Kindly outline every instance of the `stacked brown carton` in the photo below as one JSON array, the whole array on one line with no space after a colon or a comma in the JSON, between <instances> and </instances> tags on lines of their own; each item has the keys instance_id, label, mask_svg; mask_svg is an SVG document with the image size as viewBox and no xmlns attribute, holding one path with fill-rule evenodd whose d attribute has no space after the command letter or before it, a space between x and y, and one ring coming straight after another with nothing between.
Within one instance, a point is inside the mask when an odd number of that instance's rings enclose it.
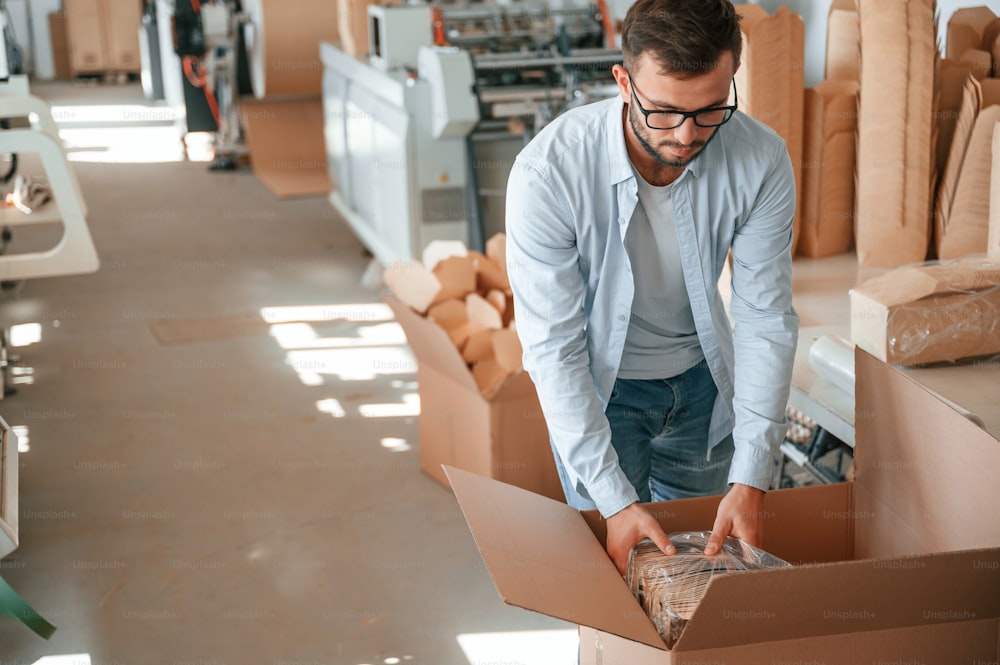
<instances>
[{"instance_id":1,"label":"stacked brown carton","mask_svg":"<svg viewBox=\"0 0 1000 665\"><path fill-rule=\"evenodd\" d=\"M72 74L70 54L67 35L66 16L63 11L51 12L48 15L49 28L52 45L52 51L56 80L68 80L73 78Z\"/></svg>"},{"instance_id":2,"label":"stacked brown carton","mask_svg":"<svg viewBox=\"0 0 1000 665\"><path fill-rule=\"evenodd\" d=\"M834 0L830 8L827 27L827 43L825 67L825 79L856 81L860 79L859 45L860 35L856 0Z\"/></svg>"},{"instance_id":3,"label":"stacked brown carton","mask_svg":"<svg viewBox=\"0 0 1000 665\"><path fill-rule=\"evenodd\" d=\"M994 62L1000 41L1000 20L992 10L985 6L958 8L950 18L947 31L946 55L949 60L957 60L970 65L976 78L981 79L991 76L996 76Z\"/></svg>"},{"instance_id":4,"label":"stacked brown carton","mask_svg":"<svg viewBox=\"0 0 1000 665\"><path fill-rule=\"evenodd\" d=\"M74 76L84 73L137 72L141 69L138 33L141 23L141 3L137 0L65 0L66 27L71 69Z\"/></svg>"},{"instance_id":5,"label":"stacked brown carton","mask_svg":"<svg viewBox=\"0 0 1000 665\"><path fill-rule=\"evenodd\" d=\"M826 80L814 89L805 90L805 160L803 166L802 207L802 235L798 250L801 255L815 258L844 253L852 248L854 229L854 218L858 81L859 75L859 38L858 15L854 0L836 0L831 7L828 22L826 62Z\"/></svg>"},{"instance_id":6,"label":"stacked brown carton","mask_svg":"<svg viewBox=\"0 0 1000 665\"><path fill-rule=\"evenodd\" d=\"M741 108L744 112L775 130L786 142L795 173L797 189L797 209L794 224L793 255L800 235L803 145L804 89L804 25L800 16L782 7L772 16L757 4L744 4L737 8L742 17L743 45L742 65L735 76Z\"/></svg>"},{"instance_id":7,"label":"stacked brown carton","mask_svg":"<svg viewBox=\"0 0 1000 665\"><path fill-rule=\"evenodd\" d=\"M419 424L421 469L443 484L449 485L440 465L447 464L504 481L558 500L563 500L545 423L533 384L521 365L522 349L515 329L512 294L506 272L505 235L499 234L488 241L485 254L467 250L461 242L434 241L426 247L422 263L397 264L385 270L384 279L393 293L384 295L400 323L417 358L421 401Z\"/></svg>"},{"instance_id":8,"label":"stacked brown carton","mask_svg":"<svg viewBox=\"0 0 1000 665\"><path fill-rule=\"evenodd\" d=\"M957 10L949 21L947 33L947 59L942 64L938 115L942 130L937 162L943 166L936 199L934 249L940 258L953 258L982 253L991 248L991 184L995 158L993 144L994 125L1000 120L1000 80L993 78L999 74L993 53L1000 42L1000 19L989 8L981 6Z\"/></svg>"},{"instance_id":9,"label":"stacked brown carton","mask_svg":"<svg viewBox=\"0 0 1000 665\"><path fill-rule=\"evenodd\" d=\"M859 124L856 223L856 243L859 265L869 267L891 267L922 260L926 257L929 241L932 203L934 127L933 118L935 68L938 56L935 38L935 0L858 0L862 55Z\"/></svg>"},{"instance_id":10,"label":"stacked brown carton","mask_svg":"<svg viewBox=\"0 0 1000 665\"><path fill-rule=\"evenodd\" d=\"M936 247L939 258L956 258L986 251L989 232L989 214L993 127L1000 119L1000 80L992 79L978 80L970 73L966 79L946 166L941 178L936 205Z\"/></svg>"}]
</instances>

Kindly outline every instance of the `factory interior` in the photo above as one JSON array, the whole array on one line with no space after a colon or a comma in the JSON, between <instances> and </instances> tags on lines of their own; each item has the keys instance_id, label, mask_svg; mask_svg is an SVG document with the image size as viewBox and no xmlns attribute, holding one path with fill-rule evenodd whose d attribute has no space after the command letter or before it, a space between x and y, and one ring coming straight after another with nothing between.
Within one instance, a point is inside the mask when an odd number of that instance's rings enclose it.
<instances>
[{"instance_id":1,"label":"factory interior","mask_svg":"<svg viewBox=\"0 0 1000 665\"><path fill-rule=\"evenodd\" d=\"M562 115L620 94L611 70L622 62L621 28L632 0L484 0L379 3L371 0L0 0L0 665L655 665L673 663L938 663L984 665L1000 658L1000 345L1000 0L800 0L737 2L744 51L734 85L742 112L784 139L796 179L791 294L799 325L785 415L788 433L773 449L772 479L764 503L763 570L715 569L690 611L651 604L653 581L618 573L605 550L608 516L567 506L542 410L516 328L516 261L507 262L507 183L517 155ZM710 532L719 496L656 503L653 515L668 532ZM733 296L731 263L716 286L727 308Z\"/></svg>"}]
</instances>

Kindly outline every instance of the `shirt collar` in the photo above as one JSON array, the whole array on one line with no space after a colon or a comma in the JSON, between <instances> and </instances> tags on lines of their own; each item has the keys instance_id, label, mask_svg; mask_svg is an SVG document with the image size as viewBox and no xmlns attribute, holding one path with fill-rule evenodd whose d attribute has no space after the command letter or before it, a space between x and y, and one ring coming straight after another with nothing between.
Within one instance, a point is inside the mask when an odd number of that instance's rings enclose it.
<instances>
[{"instance_id":1,"label":"shirt collar","mask_svg":"<svg viewBox=\"0 0 1000 665\"><path fill-rule=\"evenodd\" d=\"M615 98L615 102L609 106L607 117L607 133L609 168L611 184L615 185L635 176L632 164L627 151L622 116L624 108L624 102L620 96ZM719 137L715 138L695 160L689 162L685 168L685 172L690 171L693 177L698 177L702 171L701 163L705 156L705 152L709 150Z\"/></svg>"}]
</instances>

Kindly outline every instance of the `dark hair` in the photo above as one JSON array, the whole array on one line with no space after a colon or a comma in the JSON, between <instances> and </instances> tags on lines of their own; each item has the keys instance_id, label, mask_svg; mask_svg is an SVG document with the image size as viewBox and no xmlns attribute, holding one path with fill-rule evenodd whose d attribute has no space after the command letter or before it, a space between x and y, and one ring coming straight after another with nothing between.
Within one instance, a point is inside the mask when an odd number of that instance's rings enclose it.
<instances>
[{"instance_id":1,"label":"dark hair","mask_svg":"<svg viewBox=\"0 0 1000 665\"><path fill-rule=\"evenodd\" d=\"M621 39L625 69L631 71L642 54L647 53L661 68L660 73L682 78L692 78L713 70L724 52L732 51L735 65L740 61L742 46L739 16L730 0L637 0L628 11L624 20Z\"/></svg>"}]
</instances>

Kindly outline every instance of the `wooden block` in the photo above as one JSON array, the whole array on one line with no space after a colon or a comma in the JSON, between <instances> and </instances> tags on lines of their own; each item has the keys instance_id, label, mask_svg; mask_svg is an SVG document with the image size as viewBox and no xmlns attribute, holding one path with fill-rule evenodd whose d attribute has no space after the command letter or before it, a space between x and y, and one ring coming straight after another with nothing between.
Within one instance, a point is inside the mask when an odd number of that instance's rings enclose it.
<instances>
[{"instance_id":1,"label":"wooden block","mask_svg":"<svg viewBox=\"0 0 1000 665\"><path fill-rule=\"evenodd\" d=\"M503 327L501 314L497 311L494 306L478 294L472 293L467 296L465 300L469 322L471 328L470 332L473 333L486 329L499 329Z\"/></svg>"},{"instance_id":2,"label":"wooden block","mask_svg":"<svg viewBox=\"0 0 1000 665\"><path fill-rule=\"evenodd\" d=\"M462 353L473 331L473 330L469 322L463 324L451 329L447 330L448 334L456 348Z\"/></svg>"},{"instance_id":3,"label":"wooden block","mask_svg":"<svg viewBox=\"0 0 1000 665\"><path fill-rule=\"evenodd\" d=\"M433 321L446 330L450 330L460 326L468 322L467 312L464 300L456 299L449 299L430 307L427 312L427 318Z\"/></svg>"},{"instance_id":4,"label":"wooden block","mask_svg":"<svg viewBox=\"0 0 1000 665\"><path fill-rule=\"evenodd\" d=\"M414 262L394 264L383 271L383 280L396 296L400 300L418 312L425 313L430 305L438 299L442 286L438 278L421 264Z\"/></svg>"},{"instance_id":5,"label":"wooden block","mask_svg":"<svg viewBox=\"0 0 1000 665\"><path fill-rule=\"evenodd\" d=\"M522 362L523 350L516 330L507 329L497 331L493 331L492 342L496 362L502 367L512 373L523 371Z\"/></svg>"},{"instance_id":6,"label":"wooden block","mask_svg":"<svg viewBox=\"0 0 1000 665\"><path fill-rule=\"evenodd\" d=\"M495 289L503 291L509 290L510 288L506 273L494 260L478 252L470 251L469 256L471 257L477 273L477 290L482 291L489 291Z\"/></svg>"},{"instance_id":7,"label":"wooden block","mask_svg":"<svg viewBox=\"0 0 1000 665\"><path fill-rule=\"evenodd\" d=\"M470 335L463 351L463 358L467 363L472 364L489 360L494 358L494 348L492 340L495 331L490 329L484 329Z\"/></svg>"},{"instance_id":8,"label":"wooden block","mask_svg":"<svg viewBox=\"0 0 1000 665\"><path fill-rule=\"evenodd\" d=\"M495 289L488 292L486 296L487 301L495 307L502 318L507 310L507 295L502 291Z\"/></svg>"},{"instance_id":9,"label":"wooden block","mask_svg":"<svg viewBox=\"0 0 1000 665\"><path fill-rule=\"evenodd\" d=\"M506 245L506 237L504 233L497 233L488 240L485 245L486 255L493 261L503 274L505 280L507 280Z\"/></svg>"},{"instance_id":10,"label":"wooden block","mask_svg":"<svg viewBox=\"0 0 1000 665\"><path fill-rule=\"evenodd\" d=\"M427 244L422 253L422 261L424 266L430 270L434 270L438 263L443 260L455 256L460 257L464 257L468 255L468 251L463 242L457 241L435 240Z\"/></svg>"},{"instance_id":11,"label":"wooden block","mask_svg":"<svg viewBox=\"0 0 1000 665\"><path fill-rule=\"evenodd\" d=\"M438 301L455 298L463 298L470 293L475 291L477 278L475 269L471 259L466 256L453 256L439 260L433 270L433 274L437 277L441 285L441 290L436 299Z\"/></svg>"}]
</instances>

